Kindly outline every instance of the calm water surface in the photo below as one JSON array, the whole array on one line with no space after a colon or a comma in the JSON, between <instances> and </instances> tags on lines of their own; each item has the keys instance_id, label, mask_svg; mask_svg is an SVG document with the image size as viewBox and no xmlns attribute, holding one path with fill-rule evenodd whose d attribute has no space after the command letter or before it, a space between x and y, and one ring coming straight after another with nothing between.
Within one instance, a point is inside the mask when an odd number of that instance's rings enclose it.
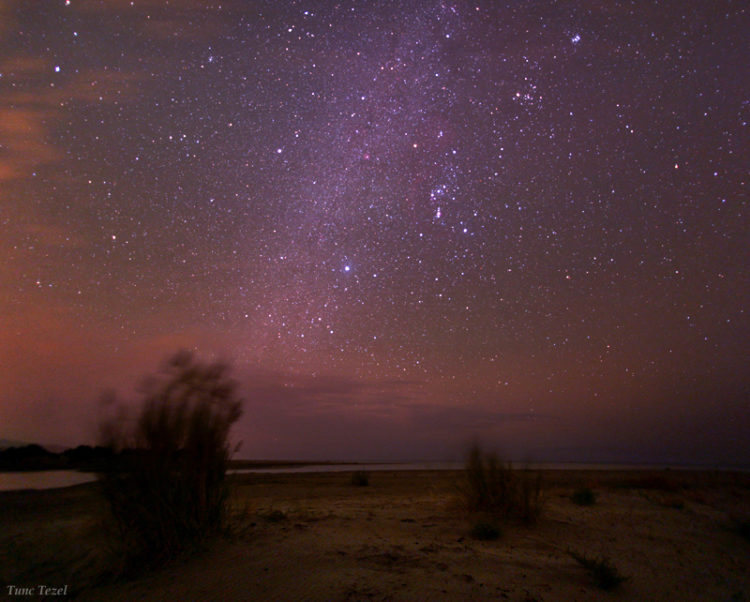
<instances>
[{"instance_id":1,"label":"calm water surface","mask_svg":"<svg viewBox=\"0 0 750 602\"><path fill-rule=\"evenodd\" d=\"M432 463L333 464L314 464L297 466L237 469L229 470L228 474L269 473L304 473L327 472L343 472L360 470L375 471L414 470L460 470L463 466L463 462L436 462ZM87 473L70 470L56 470L58 471L0 472L0 491L31 489L50 489L70 486L95 481L97 476L92 473ZM658 470L666 467L663 465L656 466L646 465L622 464L533 463L528 465L520 464L516 467L523 468L561 470ZM722 469L717 467L683 467L687 469ZM678 470L682 467L673 467Z\"/></svg>"},{"instance_id":2,"label":"calm water surface","mask_svg":"<svg viewBox=\"0 0 750 602\"><path fill-rule=\"evenodd\" d=\"M51 471L9 472L0 472L0 491L4 491L28 489L50 489L70 486L90 482L96 480L96 475L92 473L86 473L70 470L57 470Z\"/></svg>"},{"instance_id":3,"label":"calm water surface","mask_svg":"<svg viewBox=\"0 0 750 602\"><path fill-rule=\"evenodd\" d=\"M416 470L462 470L465 462L426 462L424 463L390 463L334 464L318 465L314 464L297 466L235 469L227 471L231 474L266 473L299 473L322 472L343 472L360 470L373 471ZM537 470L656 470L665 468L665 466L657 466L630 464L594 464L572 463L513 463L514 468L522 469L527 468Z\"/></svg>"}]
</instances>

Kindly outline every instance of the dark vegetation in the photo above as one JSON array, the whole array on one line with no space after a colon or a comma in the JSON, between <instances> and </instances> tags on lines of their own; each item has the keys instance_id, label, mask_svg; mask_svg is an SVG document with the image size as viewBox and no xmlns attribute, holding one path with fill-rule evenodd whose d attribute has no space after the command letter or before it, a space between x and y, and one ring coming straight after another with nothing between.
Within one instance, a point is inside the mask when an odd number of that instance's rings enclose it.
<instances>
[{"instance_id":1,"label":"dark vegetation","mask_svg":"<svg viewBox=\"0 0 750 602\"><path fill-rule=\"evenodd\" d=\"M483 541L489 541L498 539L502 533L500 528L496 522L492 520L479 520L474 523L469 534L474 538Z\"/></svg>"},{"instance_id":2,"label":"dark vegetation","mask_svg":"<svg viewBox=\"0 0 750 602\"><path fill-rule=\"evenodd\" d=\"M368 486L369 484L370 475L369 472L363 470L359 470L352 473L350 481L352 485L357 486Z\"/></svg>"},{"instance_id":3,"label":"dark vegetation","mask_svg":"<svg viewBox=\"0 0 750 602\"><path fill-rule=\"evenodd\" d=\"M288 518L287 514L283 511L278 509L273 509L266 512L260 512L259 516L265 520L272 523L277 523L286 521Z\"/></svg>"},{"instance_id":4,"label":"dark vegetation","mask_svg":"<svg viewBox=\"0 0 750 602\"><path fill-rule=\"evenodd\" d=\"M593 557L571 551L569 555L588 571L597 586L604 590L613 590L629 578L620 574L618 570L607 557Z\"/></svg>"},{"instance_id":5,"label":"dark vegetation","mask_svg":"<svg viewBox=\"0 0 750 602\"><path fill-rule=\"evenodd\" d=\"M575 504L581 506L593 506L596 502L596 495L590 488L586 487L582 487L575 490L571 496L571 501Z\"/></svg>"},{"instance_id":6,"label":"dark vegetation","mask_svg":"<svg viewBox=\"0 0 750 602\"><path fill-rule=\"evenodd\" d=\"M82 445L75 448L68 449L61 453L54 453L37 444L31 444L24 446L7 448L0 451L0 471L27 471L68 469L73 470L96 471L103 469L108 463L113 453L110 448L101 446L93 447L86 445Z\"/></svg>"},{"instance_id":7,"label":"dark vegetation","mask_svg":"<svg viewBox=\"0 0 750 602\"><path fill-rule=\"evenodd\" d=\"M750 518L734 518L732 522L734 531L743 538L749 542L750 542Z\"/></svg>"},{"instance_id":8,"label":"dark vegetation","mask_svg":"<svg viewBox=\"0 0 750 602\"><path fill-rule=\"evenodd\" d=\"M230 454L228 443L229 430L241 415L241 403L235 393L235 383L228 376L228 366L218 363L201 363L188 352L180 352L168 361L163 371L144 385L140 413L132 424L122 420L122 415L102 425L103 443L120 453L114 455L111 469L100 473L101 488L109 505L124 556L131 566L158 564L199 547L211 536L220 532L225 525L228 490L225 476Z\"/></svg>"},{"instance_id":9,"label":"dark vegetation","mask_svg":"<svg viewBox=\"0 0 750 602\"><path fill-rule=\"evenodd\" d=\"M68 449L60 453L53 452L38 444L29 444L8 447L0 450L0 472L62 470L76 470L90 472L102 472L113 467L112 459L114 455L133 453L133 450L125 449L115 452L111 447L100 445L95 446L83 445ZM283 468L301 467L313 465L342 464L346 462L320 462L277 460L229 460L228 468L243 469Z\"/></svg>"},{"instance_id":10,"label":"dark vegetation","mask_svg":"<svg viewBox=\"0 0 750 602\"><path fill-rule=\"evenodd\" d=\"M535 471L515 469L510 463L503 462L496 454L484 452L479 445L475 444L470 448L464 471L464 482L460 489L461 498L467 510L502 518L515 518L530 524L536 522L543 509L542 480L541 473Z\"/></svg>"},{"instance_id":11,"label":"dark vegetation","mask_svg":"<svg viewBox=\"0 0 750 602\"><path fill-rule=\"evenodd\" d=\"M648 473L641 475L636 475L629 478L624 478L617 481L614 485L615 488L622 489L636 489L667 492L674 493L680 491L683 485L677 475L671 475L660 473Z\"/></svg>"}]
</instances>

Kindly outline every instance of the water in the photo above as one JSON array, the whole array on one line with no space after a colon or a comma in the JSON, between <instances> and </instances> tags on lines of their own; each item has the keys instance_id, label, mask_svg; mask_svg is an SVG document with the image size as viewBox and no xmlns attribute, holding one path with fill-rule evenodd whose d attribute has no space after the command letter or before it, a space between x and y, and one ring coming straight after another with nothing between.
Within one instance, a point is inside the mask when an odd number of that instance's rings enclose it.
<instances>
[{"instance_id":1,"label":"water","mask_svg":"<svg viewBox=\"0 0 750 602\"><path fill-rule=\"evenodd\" d=\"M230 469L227 474L272 473L308 473L331 472L346 472L362 470L371 471L392 471L415 470L456 470L462 468L463 463L393 463L371 464L366 463L362 464L316 464L281 467Z\"/></svg>"},{"instance_id":2,"label":"water","mask_svg":"<svg viewBox=\"0 0 750 602\"><path fill-rule=\"evenodd\" d=\"M331 472L348 472L360 470L371 471L445 470L462 470L465 466L465 462L406 462L404 463L318 464L313 464L296 466L234 469L228 470L228 474L273 473L308 473ZM744 466L740 467L736 466L706 465L642 464L580 463L575 462L561 463L557 462L519 463L512 463L513 469L550 470L613 471L644 471L669 469L676 470L699 471L708 470L750 472L750 467Z\"/></svg>"},{"instance_id":3,"label":"water","mask_svg":"<svg viewBox=\"0 0 750 602\"><path fill-rule=\"evenodd\" d=\"M61 488L89 482L96 480L96 475L92 473L87 473L71 470L55 470L50 471L8 472L0 472L0 491L5 491L29 489L36 489L34 490Z\"/></svg>"},{"instance_id":4,"label":"water","mask_svg":"<svg viewBox=\"0 0 750 602\"><path fill-rule=\"evenodd\" d=\"M408 463L315 464L281 467L230 469L227 474L272 473L307 473L330 472L344 472L361 470L372 471L442 470L462 470L465 466L464 462L431 462L415 463ZM546 470L605 470L609 471L624 470L657 470L664 469L667 465L620 464L590 463L513 463L513 468L519 469ZM694 467L684 467L690 469Z\"/></svg>"},{"instance_id":5,"label":"water","mask_svg":"<svg viewBox=\"0 0 750 602\"><path fill-rule=\"evenodd\" d=\"M443 470L460 470L465 465L461 462L343 464L315 464L281 467L230 469L227 474L272 473L302 473L347 472L360 470L373 471ZM69 470L56 470L58 471L0 472L0 491L31 489L40 490L67 487L96 480L96 474ZM665 465L608 464L558 463L532 463L527 465L519 463L515 468L523 468L557 470L657 470L665 468ZM746 469L729 469L721 467L686 467L672 466L677 470L683 469L712 470L748 470Z\"/></svg>"}]
</instances>

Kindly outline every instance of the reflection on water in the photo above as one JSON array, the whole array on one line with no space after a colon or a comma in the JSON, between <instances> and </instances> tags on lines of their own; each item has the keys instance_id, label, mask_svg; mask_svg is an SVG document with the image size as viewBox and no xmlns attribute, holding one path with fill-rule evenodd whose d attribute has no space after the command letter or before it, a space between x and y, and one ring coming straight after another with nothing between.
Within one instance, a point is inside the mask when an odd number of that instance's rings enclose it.
<instances>
[{"instance_id":1,"label":"reflection on water","mask_svg":"<svg viewBox=\"0 0 750 602\"><path fill-rule=\"evenodd\" d=\"M92 473L86 473L70 470L56 470L51 471L9 472L0 472L0 491L4 491L28 489L50 489L71 486L96 480L96 475Z\"/></svg>"},{"instance_id":2,"label":"reflection on water","mask_svg":"<svg viewBox=\"0 0 750 602\"><path fill-rule=\"evenodd\" d=\"M365 463L361 464L316 464L292 466L283 466L273 467L233 469L226 472L230 474L267 473L307 473L330 472L342 472L362 470L375 471L414 470L454 470L462 468L462 463L391 463L375 464Z\"/></svg>"},{"instance_id":3,"label":"reflection on water","mask_svg":"<svg viewBox=\"0 0 750 602\"><path fill-rule=\"evenodd\" d=\"M228 474L269 473L296 473L341 472L361 470L376 471L409 470L462 470L466 465L462 462L426 462L424 463L388 463L378 464L374 463L350 464L316 464L282 467L248 468L228 470ZM637 464L605 464L583 463L518 463L514 462L512 467L520 469L545 470L647 470L662 469L666 466L657 466Z\"/></svg>"}]
</instances>

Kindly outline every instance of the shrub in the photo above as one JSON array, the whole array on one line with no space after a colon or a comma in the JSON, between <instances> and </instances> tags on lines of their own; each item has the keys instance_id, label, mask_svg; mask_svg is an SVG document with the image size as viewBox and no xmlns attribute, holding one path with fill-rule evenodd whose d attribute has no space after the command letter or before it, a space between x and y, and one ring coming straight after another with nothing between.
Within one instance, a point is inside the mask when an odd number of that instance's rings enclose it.
<instances>
[{"instance_id":1,"label":"shrub","mask_svg":"<svg viewBox=\"0 0 750 602\"><path fill-rule=\"evenodd\" d=\"M361 470L352 473L350 483L355 486L368 486L370 477L369 472Z\"/></svg>"},{"instance_id":2,"label":"shrub","mask_svg":"<svg viewBox=\"0 0 750 602\"><path fill-rule=\"evenodd\" d=\"M284 522L288 519L287 514L281 510L277 509L273 509L265 513L260 513L260 516L269 522L274 523Z\"/></svg>"},{"instance_id":3,"label":"shrub","mask_svg":"<svg viewBox=\"0 0 750 602\"><path fill-rule=\"evenodd\" d=\"M495 540L499 538L501 534L501 530L495 522L489 521L481 520L474 523L470 532L471 536L476 539L484 541Z\"/></svg>"},{"instance_id":4,"label":"shrub","mask_svg":"<svg viewBox=\"0 0 750 602\"><path fill-rule=\"evenodd\" d=\"M651 490L675 493L679 491L681 487L679 481L675 478L667 475L655 473L647 473L639 476L625 477L613 483L614 488L627 489L638 489Z\"/></svg>"},{"instance_id":5,"label":"shrub","mask_svg":"<svg viewBox=\"0 0 750 602\"><path fill-rule=\"evenodd\" d=\"M658 499L658 504L666 508L681 510L685 508L685 504L684 500L679 497L675 496L664 496Z\"/></svg>"},{"instance_id":6,"label":"shrub","mask_svg":"<svg viewBox=\"0 0 750 602\"><path fill-rule=\"evenodd\" d=\"M461 494L467 510L471 512L481 512L497 516L513 516L529 523L535 522L541 513L543 507L541 474L526 470L515 470L511 464L501 461L496 454L483 452L480 446L475 444L470 449L464 471L465 481L461 490Z\"/></svg>"},{"instance_id":7,"label":"shrub","mask_svg":"<svg viewBox=\"0 0 750 602\"><path fill-rule=\"evenodd\" d=\"M586 487L581 487L573 492L571 496L571 501L575 504L581 506L590 506L595 504L596 500L596 496L594 492L590 489Z\"/></svg>"},{"instance_id":8,"label":"shrub","mask_svg":"<svg viewBox=\"0 0 750 602\"><path fill-rule=\"evenodd\" d=\"M587 570L598 587L605 590L613 590L629 577L621 576L617 569L608 558L604 556L599 558L591 557L571 551L568 554Z\"/></svg>"},{"instance_id":9,"label":"shrub","mask_svg":"<svg viewBox=\"0 0 750 602\"><path fill-rule=\"evenodd\" d=\"M516 471L516 476L518 487L518 500L515 512L520 519L527 523L531 524L536 522L541 514L544 502L542 488L543 490L542 478L541 473L525 469L526 470Z\"/></svg>"},{"instance_id":10,"label":"shrub","mask_svg":"<svg viewBox=\"0 0 750 602\"><path fill-rule=\"evenodd\" d=\"M225 477L229 457L228 438L230 428L241 416L241 403L235 395L235 383L228 378L228 367L220 363L205 364L198 361L188 352L179 352L167 362L162 372L144 385L142 405L136 421L128 426L121 420L104 422L102 432L106 443L120 452L112 468L100 474L100 482L116 523L128 560L156 564L195 547L222 529L228 492Z\"/></svg>"},{"instance_id":11,"label":"shrub","mask_svg":"<svg viewBox=\"0 0 750 602\"><path fill-rule=\"evenodd\" d=\"M735 532L746 540L750 541L750 519L746 518L736 518L733 522L733 527Z\"/></svg>"}]
</instances>

